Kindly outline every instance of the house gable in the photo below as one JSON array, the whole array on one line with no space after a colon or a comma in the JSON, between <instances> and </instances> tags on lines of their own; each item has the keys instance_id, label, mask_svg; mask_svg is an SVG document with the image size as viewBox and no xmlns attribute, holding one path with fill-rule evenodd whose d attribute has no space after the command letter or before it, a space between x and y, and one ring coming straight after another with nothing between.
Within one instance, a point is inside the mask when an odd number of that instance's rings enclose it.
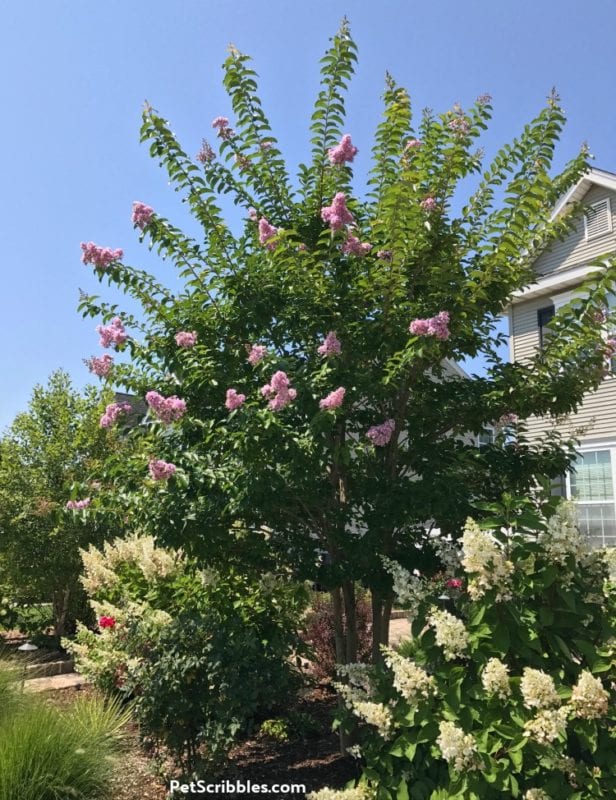
<instances>
[{"instance_id":1,"label":"house gable","mask_svg":"<svg viewBox=\"0 0 616 800\"><path fill-rule=\"evenodd\" d=\"M591 224L589 237L583 214L576 219L574 229L562 240L555 242L538 257L534 265L535 272L542 277L566 271L572 268L588 264L598 257L608 252L616 251L616 190L611 190L596 184L589 187L581 201L584 205L591 207L595 204L607 200L608 209L611 220L611 229L601 232L604 228L595 226L596 231ZM600 235L591 235L596 232Z\"/></svg>"}]
</instances>

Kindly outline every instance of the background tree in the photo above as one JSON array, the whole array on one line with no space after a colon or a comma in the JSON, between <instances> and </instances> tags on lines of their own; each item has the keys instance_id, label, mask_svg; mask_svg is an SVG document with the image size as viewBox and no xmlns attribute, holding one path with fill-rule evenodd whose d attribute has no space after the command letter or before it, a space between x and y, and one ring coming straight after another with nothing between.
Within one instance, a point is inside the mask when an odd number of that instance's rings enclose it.
<instances>
[{"instance_id":1,"label":"background tree","mask_svg":"<svg viewBox=\"0 0 616 800\"><path fill-rule=\"evenodd\" d=\"M366 192L351 190L352 164L367 162L344 129L344 96L357 55L346 21L322 61L322 82L311 123L312 154L293 183L261 106L248 57L233 48L224 65L224 78L235 116L233 127L225 116L213 120L220 154L205 140L195 162L185 153L166 121L149 106L144 110L142 135L204 233L194 239L142 203L134 204L133 221L162 259L176 266L183 287L174 294L150 274L121 263L121 252L84 243L84 261L142 305L139 318L125 315L93 296L82 298L82 311L107 321L106 343L128 352L130 363L112 367L107 378L147 398L150 424L139 430L141 456L107 464L117 487L110 504L168 543L211 561L290 564L299 578L312 578L330 589L336 611L338 661L356 660L355 585L359 581L371 589L375 657L386 640L393 593L380 557L391 556L408 568L435 569L436 559L426 531L431 524L456 534L474 502L529 490L538 475L556 475L565 470L572 452L554 437L532 445L524 439L524 420L534 414L566 414L601 380L607 351L595 320L614 278L612 262L598 263L584 299L558 310L548 346L526 364L505 363L496 322L515 291L533 281L532 262L540 251L568 231L571 217L551 219L553 204L588 168L584 149L556 176L549 171L565 117L555 94L515 140L484 167L477 141L490 116L490 97L482 96L467 112L457 106L441 115L426 111L414 128L409 94L387 76L383 118L377 128ZM507 427L494 445L477 450L472 436L503 416L519 430L516 438ZM485 376L461 377L450 364L479 355L489 364ZM243 224L225 221L218 198L227 194L244 213ZM477 188L464 203L458 194L477 175Z\"/></svg>"},{"instance_id":2,"label":"background tree","mask_svg":"<svg viewBox=\"0 0 616 800\"><path fill-rule=\"evenodd\" d=\"M103 459L117 444L117 433L100 428L101 404L100 394L91 387L82 395L74 390L66 373L58 371L51 375L47 386L35 386L27 412L19 414L0 441L0 567L3 580L23 602L52 602L55 636L61 636L80 610L83 591L77 581L83 567L78 548L102 541L106 529L101 517L86 519L85 510L96 491L96 485L89 484L90 497L72 498L71 489L76 482L83 484L90 472L99 470ZM67 509L67 502L76 508Z\"/></svg>"}]
</instances>

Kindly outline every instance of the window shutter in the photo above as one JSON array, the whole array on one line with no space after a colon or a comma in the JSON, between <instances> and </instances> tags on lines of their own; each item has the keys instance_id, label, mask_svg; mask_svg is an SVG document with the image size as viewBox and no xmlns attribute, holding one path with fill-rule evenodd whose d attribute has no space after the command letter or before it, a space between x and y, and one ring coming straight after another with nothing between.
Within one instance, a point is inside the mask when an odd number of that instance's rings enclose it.
<instances>
[{"instance_id":1,"label":"window shutter","mask_svg":"<svg viewBox=\"0 0 616 800\"><path fill-rule=\"evenodd\" d=\"M555 315L555 309L554 304L546 307L539 309L537 313L537 319L539 331L539 344L541 350L545 346L547 339L548 331L546 327Z\"/></svg>"},{"instance_id":2,"label":"window shutter","mask_svg":"<svg viewBox=\"0 0 616 800\"><path fill-rule=\"evenodd\" d=\"M606 198L591 205L585 210L584 215L585 238L588 240L594 238L602 236L612 231L612 219L610 199Z\"/></svg>"}]
</instances>

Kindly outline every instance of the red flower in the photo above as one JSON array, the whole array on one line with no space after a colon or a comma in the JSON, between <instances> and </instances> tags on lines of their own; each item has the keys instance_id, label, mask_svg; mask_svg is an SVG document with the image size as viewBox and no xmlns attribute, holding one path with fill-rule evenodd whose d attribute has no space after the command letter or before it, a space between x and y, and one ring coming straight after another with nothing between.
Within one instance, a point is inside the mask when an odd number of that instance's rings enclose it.
<instances>
[{"instance_id":1,"label":"red flower","mask_svg":"<svg viewBox=\"0 0 616 800\"><path fill-rule=\"evenodd\" d=\"M463 581L457 578L453 578L448 580L446 584L447 588L458 589L462 589L463 585Z\"/></svg>"},{"instance_id":2,"label":"red flower","mask_svg":"<svg viewBox=\"0 0 616 800\"><path fill-rule=\"evenodd\" d=\"M115 627L116 623L116 618L109 616L101 616L99 619L99 627L102 629L109 628L111 629Z\"/></svg>"}]
</instances>

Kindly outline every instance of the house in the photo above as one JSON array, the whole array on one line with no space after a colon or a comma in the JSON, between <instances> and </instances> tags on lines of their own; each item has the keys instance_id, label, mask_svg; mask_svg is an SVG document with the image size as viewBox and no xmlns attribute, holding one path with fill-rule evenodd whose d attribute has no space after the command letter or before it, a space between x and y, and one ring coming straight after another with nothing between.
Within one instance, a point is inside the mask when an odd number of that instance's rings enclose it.
<instances>
[{"instance_id":1,"label":"house","mask_svg":"<svg viewBox=\"0 0 616 800\"><path fill-rule=\"evenodd\" d=\"M508 310L509 324L510 359L522 362L534 354L549 334L548 324L558 307L570 301L585 278L598 268L588 265L600 256L616 252L616 174L592 168L559 202L554 210L554 216L565 213L573 203L581 203L583 210L575 221L575 226L563 240L557 241L539 255L533 266L536 276L535 283L516 294ZM587 394L577 413L561 421L548 417L528 419L528 434L531 439L553 428L580 440L579 455L574 468L563 480L563 493L576 502L581 529L589 538L594 547L616 546L616 380L616 359L597 390ZM616 298L611 298L610 306L616 311ZM611 324L616 327L616 318Z\"/></svg>"}]
</instances>

